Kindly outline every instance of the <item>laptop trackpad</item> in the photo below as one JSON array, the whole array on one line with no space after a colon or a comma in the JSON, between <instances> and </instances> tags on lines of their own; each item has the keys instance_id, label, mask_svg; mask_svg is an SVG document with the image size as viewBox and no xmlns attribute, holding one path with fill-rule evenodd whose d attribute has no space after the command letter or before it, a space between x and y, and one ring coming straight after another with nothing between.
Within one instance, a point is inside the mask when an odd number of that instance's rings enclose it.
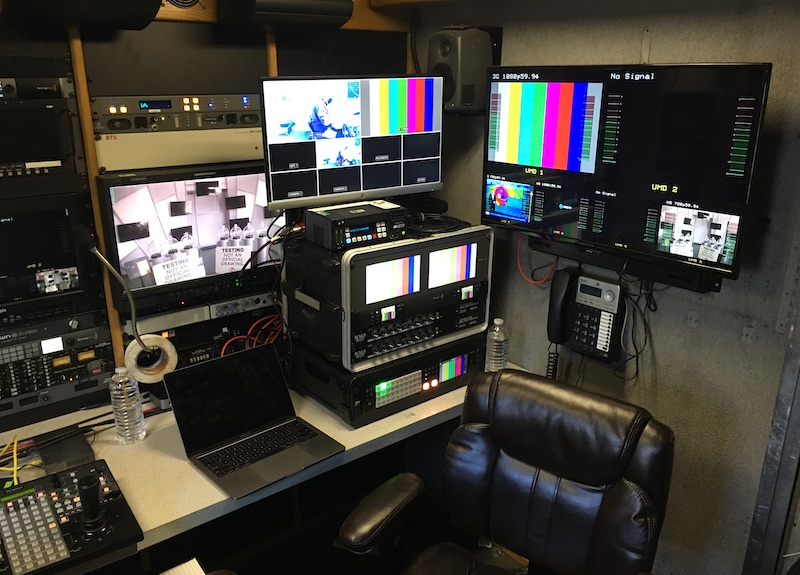
<instances>
[{"instance_id":1,"label":"laptop trackpad","mask_svg":"<svg viewBox=\"0 0 800 575\"><path fill-rule=\"evenodd\" d=\"M326 458L343 449L337 443L325 436L318 436L299 445L301 448L310 455L315 462Z\"/></svg>"},{"instance_id":2,"label":"laptop trackpad","mask_svg":"<svg viewBox=\"0 0 800 575\"><path fill-rule=\"evenodd\" d=\"M307 452L300 446L294 446L294 447L272 455L248 467L258 472L260 476L269 478L272 481L289 476L315 463L317 459ZM241 472L248 469L244 468Z\"/></svg>"}]
</instances>

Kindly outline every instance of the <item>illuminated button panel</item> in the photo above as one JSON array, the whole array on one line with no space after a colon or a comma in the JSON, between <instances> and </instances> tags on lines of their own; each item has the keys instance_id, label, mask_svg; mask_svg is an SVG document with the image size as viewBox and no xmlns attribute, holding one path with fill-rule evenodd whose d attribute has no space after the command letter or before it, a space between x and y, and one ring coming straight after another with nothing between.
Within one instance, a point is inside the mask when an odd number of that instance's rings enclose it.
<instances>
[{"instance_id":1,"label":"illuminated button panel","mask_svg":"<svg viewBox=\"0 0 800 575\"><path fill-rule=\"evenodd\" d=\"M77 471L65 471L60 478L60 485L49 491L48 496L55 510L59 517L58 521L61 523L66 523L70 521L71 516L81 511L82 506L78 492L78 483L79 479ZM100 493L101 501L106 498L111 496L113 492L118 490L115 483L108 478L105 474L101 473L97 476L100 484Z\"/></svg>"},{"instance_id":2,"label":"illuminated button panel","mask_svg":"<svg viewBox=\"0 0 800 575\"><path fill-rule=\"evenodd\" d=\"M382 382L375 386L375 407L379 408L422 391L423 384L422 377L422 370L416 371L388 381Z\"/></svg>"},{"instance_id":3,"label":"illuminated button panel","mask_svg":"<svg viewBox=\"0 0 800 575\"><path fill-rule=\"evenodd\" d=\"M248 127L261 127L259 96L255 94L206 94L195 95L119 96L99 97L92 100L91 107L94 128L97 135L109 133L130 133Z\"/></svg>"},{"instance_id":4,"label":"illuminated button panel","mask_svg":"<svg viewBox=\"0 0 800 575\"><path fill-rule=\"evenodd\" d=\"M442 384L458 378L467 373L470 365L478 365L477 355L483 356L483 351L456 356L428 366L408 374L392 379L383 381L374 386L374 402L372 397L367 398L367 408L381 408L415 395L429 393L434 394L435 390L442 388Z\"/></svg>"},{"instance_id":5,"label":"illuminated button panel","mask_svg":"<svg viewBox=\"0 0 800 575\"><path fill-rule=\"evenodd\" d=\"M23 575L42 572L59 573L66 571L53 566L82 554L87 555L115 542L113 538L127 535L125 521L120 522L120 506L115 502L122 497L118 487L103 461L96 461L17 485L6 487L0 492L0 574ZM78 487L79 477L96 476L100 485L100 503L112 505L109 517L115 517L115 522L99 530L90 532L83 530L80 522L81 504Z\"/></svg>"},{"instance_id":6,"label":"illuminated button panel","mask_svg":"<svg viewBox=\"0 0 800 575\"><path fill-rule=\"evenodd\" d=\"M374 231L370 226L366 226L355 228L345 228L345 244L352 246L367 243L378 240L382 241L388 238L387 226L385 222L376 222Z\"/></svg>"},{"instance_id":7,"label":"illuminated button panel","mask_svg":"<svg viewBox=\"0 0 800 575\"><path fill-rule=\"evenodd\" d=\"M24 575L66 558L70 555L54 512L48 503L46 494L40 490L16 498L4 503L0 517L0 532L5 545L5 559L10 565L14 575Z\"/></svg>"}]
</instances>

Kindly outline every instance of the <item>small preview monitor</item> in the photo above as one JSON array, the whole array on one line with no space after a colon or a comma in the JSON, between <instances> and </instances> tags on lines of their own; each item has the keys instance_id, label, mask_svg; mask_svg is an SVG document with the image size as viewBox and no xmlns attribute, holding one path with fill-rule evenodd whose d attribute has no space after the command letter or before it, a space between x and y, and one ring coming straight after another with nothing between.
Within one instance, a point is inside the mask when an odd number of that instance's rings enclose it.
<instances>
[{"instance_id":1,"label":"small preview monitor","mask_svg":"<svg viewBox=\"0 0 800 575\"><path fill-rule=\"evenodd\" d=\"M268 200L270 210L318 206L432 191L442 189L442 167L441 163L442 131L443 78L429 76L408 77L332 78L300 78L286 77L262 78L262 104Z\"/></svg>"}]
</instances>

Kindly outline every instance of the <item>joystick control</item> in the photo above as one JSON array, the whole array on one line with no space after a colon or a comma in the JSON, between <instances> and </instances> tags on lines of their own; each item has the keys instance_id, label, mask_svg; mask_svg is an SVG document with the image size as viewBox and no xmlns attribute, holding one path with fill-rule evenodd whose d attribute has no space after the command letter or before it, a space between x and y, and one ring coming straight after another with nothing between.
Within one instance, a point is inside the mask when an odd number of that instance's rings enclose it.
<instances>
[{"instance_id":1,"label":"joystick control","mask_svg":"<svg viewBox=\"0 0 800 575\"><path fill-rule=\"evenodd\" d=\"M100 498L100 481L95 475L89 475L80 478L78 482L78 493L80 497L82 512L80 522L81 531L89 536L105 529L107 524L107 520L104 512L101 507Z\"/></svg>"}]
</instances>

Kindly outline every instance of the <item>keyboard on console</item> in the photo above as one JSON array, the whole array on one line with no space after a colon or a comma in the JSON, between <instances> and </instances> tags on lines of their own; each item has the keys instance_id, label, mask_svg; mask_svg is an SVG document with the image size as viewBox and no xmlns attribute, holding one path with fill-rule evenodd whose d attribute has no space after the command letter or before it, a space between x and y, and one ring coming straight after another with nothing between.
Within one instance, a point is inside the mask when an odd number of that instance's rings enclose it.
<instances>
[{"instance_id":1,"label":"keyboard on console","mask_svg":"<svg viewBox=\"0 0 800 575\"><path fill-rule=\"evenodd\" d=\"M0 574L23 575L45 575L60 573L85 562L98 560L104 555L130 547L135 553L135 544L143 539L143 534L105 462L101 460L4 489L0 495ZM93 486L95 494L84 485L79 488L79 482L88 480ZM88 522L89 514L95 515L94 520Z\"/></svg>"}]
</instances>

